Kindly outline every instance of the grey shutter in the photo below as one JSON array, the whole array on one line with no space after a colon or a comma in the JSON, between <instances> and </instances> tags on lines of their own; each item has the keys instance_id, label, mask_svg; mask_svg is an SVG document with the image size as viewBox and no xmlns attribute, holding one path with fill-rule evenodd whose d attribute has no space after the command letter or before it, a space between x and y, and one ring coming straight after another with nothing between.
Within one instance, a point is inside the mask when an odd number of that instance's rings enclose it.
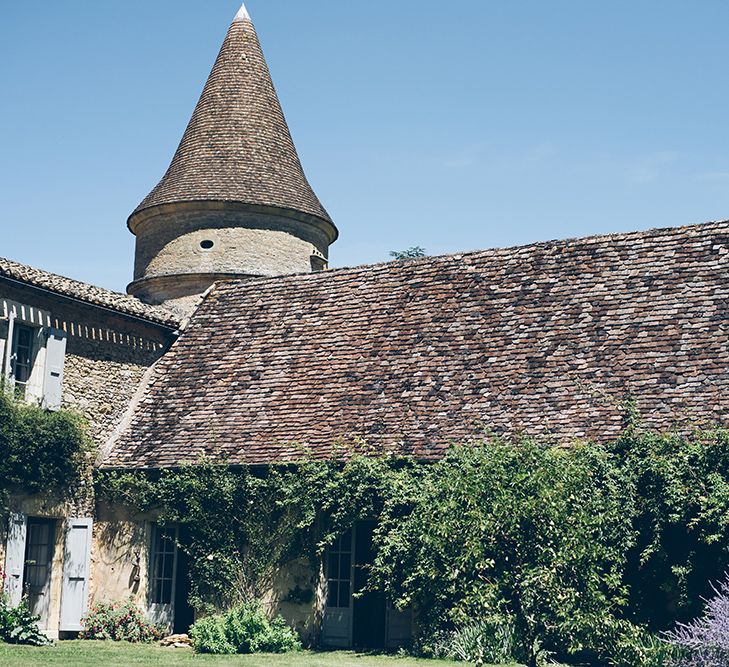
<instances>
[{"instance_id":1,"label":"grey shutter","mask_svg":"<svg viewBox=\"0 0 729 667\"><path fill-rule=\"evenodd\" d=\"M52 328L49 332L46 347L45 375L43 385L43 407L49 410L58 410L61 406L62 388L66 343L66 333L61 330Z\"/></svg>"},{"instance_id":2,"label":"grey shutter","mask_svg":"<svg viewBox=\"0 0 729 667\"><path fill-rule=\"evenodd\" d=\"M6 549L6 556L5 567L6 579L5 586L11 605L16 607L20 602L22 597L27 525L27 518L26 514L10 512L9 516Z\"/></svg>"},{"instance_id":3,"label":"grey shutter","mask_svg":"<svg viewBox=\"0 0 729 667\"><path fill-rule=\"evenodd\" d=\"M60 631L82 631L81 619L88 609L89 576L93 519L89 518L67 519L61 600Z\"/></svg>"}]
</instances>

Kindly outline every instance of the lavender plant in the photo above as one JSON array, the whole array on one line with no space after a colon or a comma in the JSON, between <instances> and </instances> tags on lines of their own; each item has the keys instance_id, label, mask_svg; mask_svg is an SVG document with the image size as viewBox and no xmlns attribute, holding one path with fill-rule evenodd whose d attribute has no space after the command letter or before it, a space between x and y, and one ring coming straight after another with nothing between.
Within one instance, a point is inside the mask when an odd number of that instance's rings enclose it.
<instances>
[{"instance_id":1,"label":"lavender plant","mask_svg":"<svg viewBox=\"0 0 729 667\"><path fill-rule=\"evenodd\" d=\"M676 628L665 636L668 641L683 650L683 657L677 659L673 664L677 667L726 667L729 663L729 574L724 581L714 588L715 596L706 601L706 607L703 615L688 624L678 623Z\"/></svg>"}]
</instances>

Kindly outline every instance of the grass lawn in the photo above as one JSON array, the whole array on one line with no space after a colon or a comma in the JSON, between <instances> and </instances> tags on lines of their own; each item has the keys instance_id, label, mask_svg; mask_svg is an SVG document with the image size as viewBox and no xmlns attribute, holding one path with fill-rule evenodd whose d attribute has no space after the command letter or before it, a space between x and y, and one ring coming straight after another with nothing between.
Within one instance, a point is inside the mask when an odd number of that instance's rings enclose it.
<instances>
[{"instance_id":1,"label":"grass lawn","mask_svg":"<svg viewBox=\"0 0 729 667\"><path fill-rule=\"evenodd\" d=\"M319 653L305 652L280 655L217 656L195 655L188 649L163 648L156 645L145 645L109 642L81 641L62 641L51 647L40 647L12 646L0 643L0 665L4 667L44 667L48 666L89 667L166 666L211 665L251 667L440 667L464 667L464 663L422 660L392 656L377 656L338 651Z\"/></svg>"}]
</instances>

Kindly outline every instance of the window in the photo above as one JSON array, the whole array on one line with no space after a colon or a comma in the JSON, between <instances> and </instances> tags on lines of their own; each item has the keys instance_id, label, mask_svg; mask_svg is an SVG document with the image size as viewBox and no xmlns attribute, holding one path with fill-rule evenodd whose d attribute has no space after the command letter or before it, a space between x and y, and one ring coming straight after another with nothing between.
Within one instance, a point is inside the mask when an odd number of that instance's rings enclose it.
<instances>
[{"instance_id":1,"label":"window","mask_svg":"<svg viewBox=\"0 0 729 667\"><path fill-rule=\"evenodd\" d=\"M11 364L11 376L15 385L16 392L19 396L24 398L26 393L26 386L30 378L32 370L33 354L33 342L35 331L32 327L16 324L13 329L13 334Z\"/></svg>"},{"instance_id":2,"label":"window","mask_svg":"<svg viewBox=\"0 0 729 667\"><path fill-rule=\"evenodd\" d=\"M351 570L352 544L352 532L348 531L329 547L327 558L327 607L332 608L349 608L350 604Z\"/></svg>"},{"instance_id":3,"label":"window","mask_svg":"<svg viewBox=\"0 0 729 667\"><path fill-rule=\"evenodd\" d=\"M64 330L50 326L52 321L50 312L39 309L31 305L16 302L0 297L0 373L8 389L12 389L18 398L31 403L40 405L48 410L59 410L61 406L67 335Z\"/></svg>"},{"instance_id":4,"label":"window","mask_svg":"<svg viewBox=\"0 0 729 667\"><path fill-rule=\"evenodd\" d=\"M173 584L175 569L176 547L176 530L172 528L155 525L152 532L152 545L150 563L150 604L172 604Z\"/></svg>"}]
</instances>

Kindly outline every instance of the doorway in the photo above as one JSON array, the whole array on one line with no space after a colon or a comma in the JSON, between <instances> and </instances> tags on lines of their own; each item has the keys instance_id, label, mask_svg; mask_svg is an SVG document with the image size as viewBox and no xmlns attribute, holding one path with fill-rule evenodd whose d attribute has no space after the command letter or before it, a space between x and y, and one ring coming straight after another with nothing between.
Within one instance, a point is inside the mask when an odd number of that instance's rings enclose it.
<instances>
[{"instance_id":1,"label":"doorway","mask_svg":"<svg viewBox=\"0 0 729 667\"><path fill-rule=\"evenodd\" d=\"M152 620L165 626L169 632L180 633L187 633L194 620L194 611L188 601L190 591L189 568L189 558L182 545L187 544L187 532L185 526L152 524L149 562L150 566L149 581L148 615Z\"/></svg>"},{"instance_id":2,"label":"doorway","mask_svg":"<svg viewBox=\"0 0 729 667\"><path fill-rule=\"evenodd\" d=\"M48 627L50 604L50 589L55 539L55 520L49 519L33 518L29 517L27 521L27 531L25 549L23 577L23 586L27 599L28 606L32 614L40 617L40 626L44 628Z\"/></svg>"},{"instance_id":3,"label":"doorway","mask_svg":"<svg viewBox=\"0 0 729 667\"><path fill-rule=\"evenodd\" d=\"M190 587L190 580L189 557L185 547L189 544L188 529L182 524L179 528L179 545L177 549L177 558L175 576L174 596L173 633L178 634L186 634L194 621L194 610L189 603Z\"/></svg>"},{"instance_id":4,"label":"doorway","mask_svg":"<svg viewBox=\"0 0 729 667\"><path fill-rule=\"evenodd\" d=\"M371 520L359 521L355 526L353 581L353 593L358 594L353 600L352 647L359 649L384 649L386 644L386 599L383 591L365 591L369 580L369 566L374 560L375 554L373 546L373 533L377 523Z\"/></svg>"},{"instance_id":5,"label":"doorway","mask_svg":"<svg viewBox=\"0 0 729 667\"><path fill-rule=\"evenodd\" d=\"M407 643L410 639L411 617L409 610L401 612L391 608L383 591L365 591L369 580L369 568L375 557L373 535L377 522L373 520L363 520L357 522L352 530L346 532L327 549L325 564L326 590L326 604L322 626L322 642L325 646L371 650L396 648Z\"/></svg>"}]
</instances>

